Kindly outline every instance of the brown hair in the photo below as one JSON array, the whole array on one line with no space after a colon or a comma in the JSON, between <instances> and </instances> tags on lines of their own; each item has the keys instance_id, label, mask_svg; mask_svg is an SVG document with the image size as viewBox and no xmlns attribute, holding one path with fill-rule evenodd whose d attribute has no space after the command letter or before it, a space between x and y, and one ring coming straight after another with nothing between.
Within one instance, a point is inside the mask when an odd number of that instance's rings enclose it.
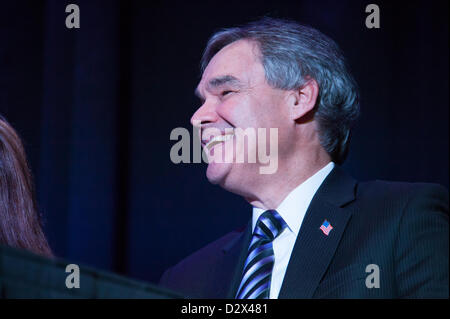
<instances>
[{"instance_id":1,"label":"brown hair","mask_svg":"<svg viewBox=\"0 0 450 319\"><path fill-rule=\"evenodd\" d=\"M49 257L53 255L42 229L41 220L41 216L38 214L31 172L27 163L25 152L21 140L15 131L4 118L0 117L0 244L30 251L34 253Z\"/></svg>"}]
</instances>

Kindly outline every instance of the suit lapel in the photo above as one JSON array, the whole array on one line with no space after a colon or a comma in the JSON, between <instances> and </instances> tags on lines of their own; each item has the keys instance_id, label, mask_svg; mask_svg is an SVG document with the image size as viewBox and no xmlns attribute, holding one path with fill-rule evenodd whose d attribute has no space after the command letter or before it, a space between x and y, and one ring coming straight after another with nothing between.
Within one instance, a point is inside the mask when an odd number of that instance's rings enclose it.
<instances>
[{"instance_id":1,"label":"suit lapel","mask_svg":"<svg viewBox=\"0 0 450 319\"><path fill-rule=\"evenodd\" d=\"M312 200L304 219L295 244L280 292L279 298L311 298L321 279L328 267L331 261L342 235L351 216L351 209L341 207L355 199L354 195L356 183L353 179L344 173L340 168L336 166L323 183ZM326 236L319 228L326 219L332 225L333 229Z\"/></svg>"},{"instance_id":2,"label":"suit lapel","mask_svg":"<svg viewBox=\"0 0 450 319\"><path fill-rule=\"evenodd\" d=\"M230 269L232 272L230 281L226 291L224 295L229 299L233 299L237 291L238 286L240 282L242 274L242 270L246 259L248 247L251 238L252 232L251 220L245 229L238 237L223 248L223 252L225 255L224 263L219 267L223 267L225 269Z\"/></svg>"}]
</instances>

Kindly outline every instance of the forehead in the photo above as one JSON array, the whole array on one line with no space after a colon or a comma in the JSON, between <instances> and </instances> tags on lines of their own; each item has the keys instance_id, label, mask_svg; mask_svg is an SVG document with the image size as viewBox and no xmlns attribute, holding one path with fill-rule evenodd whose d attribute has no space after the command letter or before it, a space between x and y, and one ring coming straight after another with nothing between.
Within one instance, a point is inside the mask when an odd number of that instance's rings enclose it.
<instances>
[{"instance_id":1,"label":"forehead","mask_svg":"<svg viewBox=\"0 0 450 319\"><path fill-rule=\"evenodd\" d=\"M235 77L243 82L250 82L262 77L264 78L264 70L259 58L259 50L256 43L246 40L239 40L224 47L211 59L204 72L199 87L207 84L212 79L229 75Z\"/></svg>"}]
</instances>

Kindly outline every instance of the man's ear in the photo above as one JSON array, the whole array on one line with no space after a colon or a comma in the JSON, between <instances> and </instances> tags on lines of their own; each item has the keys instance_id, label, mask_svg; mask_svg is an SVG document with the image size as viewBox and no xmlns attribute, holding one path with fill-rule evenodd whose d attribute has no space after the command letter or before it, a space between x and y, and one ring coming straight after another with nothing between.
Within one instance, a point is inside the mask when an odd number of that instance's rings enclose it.
<instances>
[{"instance_id":1,"label":"man's ear","mask_svg":"<svg viewBox=\"0 0 450 319\"><path fill-rule=\"evenodd\" d=\"M309 79L302 87L297 90L290 91L288 99L288 103L290 110L291 120L295 121L300 120L308 114L314 109L318 97L319 89L318 83L313 79Z\"/></svg>"}]
</instances>

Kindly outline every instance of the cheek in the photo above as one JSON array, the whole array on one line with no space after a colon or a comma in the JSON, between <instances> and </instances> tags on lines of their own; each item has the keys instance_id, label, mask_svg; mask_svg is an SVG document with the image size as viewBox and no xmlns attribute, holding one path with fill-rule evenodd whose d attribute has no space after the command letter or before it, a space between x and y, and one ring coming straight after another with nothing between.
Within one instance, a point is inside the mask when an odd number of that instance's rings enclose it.
<instances>
[{"instance_id":1,"label":"cheek","mask_svg":"<svg viewBox=\"0 0 450 319\"><path fill-rule=\"evenodd\" d=\"M227 121L232 122L231 120L234 118L233 114L238 112L235 110L239 108L239 105L230 100L226 100L228 101L223 102L218 105L216 109L217 113L219 116Z\"/></svg>"},{"instance_id":2,"label":"cheek","mask_svg":"<svg viewBox=\"0 0 450 319\"><path fill-rule=\"evenodd\" d=\"M225 120L235 127L239 127L244 129L251 127L256 129L261 128L279 127L282 123L283 116L284 116L279 108L279 100L277 100L272 96L264 98L260 96L256 97L249 95L242 96L235 96L221 103L217 108L217 114Z\"/></svg>"},{"instance_id":3,"label":"cheek","mask_svg":"<svg viewBox=\"0 0 450 319\"><path fill-rule=\"evenodd\" d=\"M243 128L252 127L257 114L253 113L252 110L251 103L249 103L248 99L242 98L236 96L225 101L220 104L217 108L217 112L219 116L228 122L235 127L239 127Z\"/></svg>"},{"instance_id":4,"label":"cheek","mask_svg":"<svg viewBox=\"0 0 450 319\"><path fill-rule=\"evenodd\" d=\"M269 102L258 101L257 103L252 103L244 116L247 118L248 127L253 127L256 129L260 128L264 128L268 129L272 127L278 127L279 124L278 119L279 114L276 109L276 105L274 105Z\"/></svg>"}]
</instances>

